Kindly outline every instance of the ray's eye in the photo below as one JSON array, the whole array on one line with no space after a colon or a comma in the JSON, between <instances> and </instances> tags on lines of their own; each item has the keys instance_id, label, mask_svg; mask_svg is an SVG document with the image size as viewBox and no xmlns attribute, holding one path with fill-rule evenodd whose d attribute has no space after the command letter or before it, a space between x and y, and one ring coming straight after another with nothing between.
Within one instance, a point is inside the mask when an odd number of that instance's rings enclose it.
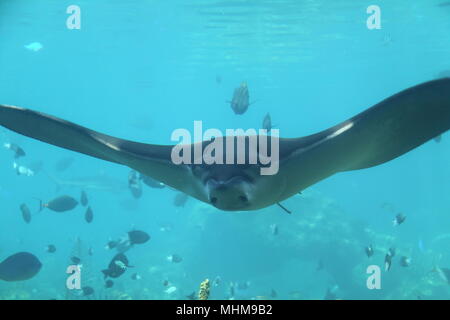
<instances>
[{"instance_id":1,"label":"ray's eye","mask_svg":"<svg viewBox=\"0 0 450 320\"><path fill-rule=\"evenodd\" d=\"M217 197L212 197L210 200L212 204L216 204L217 202Z\"/></svg>"}]
</instances>

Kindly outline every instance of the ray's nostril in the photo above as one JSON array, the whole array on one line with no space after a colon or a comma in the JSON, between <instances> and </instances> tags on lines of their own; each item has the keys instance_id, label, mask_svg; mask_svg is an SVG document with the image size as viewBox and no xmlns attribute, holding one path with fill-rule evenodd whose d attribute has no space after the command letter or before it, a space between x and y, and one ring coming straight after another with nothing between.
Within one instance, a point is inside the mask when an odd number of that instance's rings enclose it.
<instances>
[{"instance_id":1,"label":"ray's nostril","mask_svg":"<svg viewBox=\"0 0 450 320\"><path fill-rule=\"evenodd\" d=\"M218 197L211 197L210 201L211 201L212 204L216 204L218 199L216 198Z\"/></svg>"}]
</instances>

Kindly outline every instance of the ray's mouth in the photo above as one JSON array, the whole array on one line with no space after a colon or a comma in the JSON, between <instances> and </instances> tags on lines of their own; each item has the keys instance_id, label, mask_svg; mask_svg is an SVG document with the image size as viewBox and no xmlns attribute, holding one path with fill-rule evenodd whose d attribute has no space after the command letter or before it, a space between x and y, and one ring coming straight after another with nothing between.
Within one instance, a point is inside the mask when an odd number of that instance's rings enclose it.
<instances>
[{"instance_id":1,"label":"ray's mouth","mask_svg":"<svg viewBox=\"0 0 450 320\"><path fill-rule=\"evenodd\" d=\"M250 205L250 198L249 194L250 186L250 182L243 177L237 176L239 177L234 177L225 181L218 180L211 178L206 181L206 190L207 188L209 202L218 209L230 211L244 209Z\"/></svg>"},{"instance_id":2,"label":"ray's mouth","mask_svg":"<svg viewBox=\"0 0 450 320\"><path fill-rule=\"evenodd\" d=\"M242 196L238 196L238 202L236 205L240 204L239 207L244 207L249 205L249 201L247 196L241 195ZM216 196L212 196L211 198L210 196L210 203L215 206L216 206L218 202L218 198Z\"/></svg>"}]
</instances>

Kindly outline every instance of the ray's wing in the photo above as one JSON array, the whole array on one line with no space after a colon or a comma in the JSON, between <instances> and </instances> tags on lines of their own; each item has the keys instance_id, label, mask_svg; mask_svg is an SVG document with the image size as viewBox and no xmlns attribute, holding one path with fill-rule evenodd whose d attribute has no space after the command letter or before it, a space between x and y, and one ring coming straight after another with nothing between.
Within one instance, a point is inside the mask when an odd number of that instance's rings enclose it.
<instances>
[{"instance_id":1,"label":"ray's wing","mask_svg":"<svg viewBox=\"0 0 450 320\"><path fill-rule=\"evenodd\" d=\"M325 158L322 163L328 163L331 172L356 170L376 166L396 158L432 139L450 129L450 78L445 78L428 82L412 87L390 97L359 114L333 127L310 136L294 139L285 139L284 146L281 150L291 155L295 158L310 157L320 164L319 157Z\"/></svg>"},{"instance_id":2,"label":"ray's wing","mask_svg":"<svg viewBox=\"0 0 450 320\"><path fill-rule=\"evenodd\" d=\"M412 87L390 97L345 122L343 126L347 125L352 127L347 131L342 133L342 137L336 136L337 143L349 143L346 149L353 158L339 170L341 171L356 170L376 166L396 158L410 151L450 129L450 78L445 78L428 82ZM339 138L343 142L338 142Z\"/></svg>"},{"instance_id":3,"label":"ray's wing","mask_svg":"<svg viewBox=\"0 0 450 320\"><path fill-rule=\"evenodd\" d=\"M450 129L450 78L445 78L424 83L405 90L392 96L352 118L321 132L305 137L293 139L280 139L280 158L282 162L280 166L280 174L286 177L287 185L283 196L288 197L338 172L362 169L379 165L396 158Z\"/></svg>"},{"instance_id":4,"label":"ray's wing","mask_svg":"<svg viewBox=\"0 0 450 320\"><path fill-rule=\"evenodd\" d=\"M14 106L0 105L0 125L23 135L57 146L108 161L129 166L170 186L188 193L190 188L187 177L189 173L185 166L172 164L171 155L172 146L144 144L125 140L106 135L58 118L38 112Z\"/></svg>"},{"instance_id":5,"label":"ray's wing","mask_svg":"<svg viewBox=\"0 0 450 320\"><path fill-rule=\"evenodd\" d=\"M101 138L106 141L111 138L75 124L49 115L15 106L10 106L0 105L0 124L5 127L20 134L57 146L74 151L86 154L104 160L117 163L122 163L113 153L111 148L97 141L96 137Z\"/></svg>"}]
</instances>

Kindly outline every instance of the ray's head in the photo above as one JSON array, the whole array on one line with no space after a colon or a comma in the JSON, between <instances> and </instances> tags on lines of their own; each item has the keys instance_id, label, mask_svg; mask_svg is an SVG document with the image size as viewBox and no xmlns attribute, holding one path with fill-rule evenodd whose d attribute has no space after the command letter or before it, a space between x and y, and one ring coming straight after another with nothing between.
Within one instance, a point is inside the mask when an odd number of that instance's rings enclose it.
<instances>
[{"instance_id":1,"label":"ray's head","mask_svg":"<svg viewBox=\"0 0 450 320\"><path fill-rule=\"evenodd\" d=\"M219 209L228 211L245 210L252 204L252 183L247 177L241 176L233 176L226 180L220 179L210 178L206 181L205 186L209 202L214 206Z\"/></svg>"},{"instance_id":2,"label":"ray's head","mask_svg":"<svg viewBox=\"0 0 450 320\"><path fill-rule=\"evenodd\" d=\"M247 210L252 206L254 197L253 193L255 189L253 178L246 174L241 168L237 169L238 166L228 165L222 165L218 166L209 166L208 170L204 171L199 167L196 174L201 174L201 179L206 199L209 203L220 210L231 211Z\"/></svg>"}]
</instances>

